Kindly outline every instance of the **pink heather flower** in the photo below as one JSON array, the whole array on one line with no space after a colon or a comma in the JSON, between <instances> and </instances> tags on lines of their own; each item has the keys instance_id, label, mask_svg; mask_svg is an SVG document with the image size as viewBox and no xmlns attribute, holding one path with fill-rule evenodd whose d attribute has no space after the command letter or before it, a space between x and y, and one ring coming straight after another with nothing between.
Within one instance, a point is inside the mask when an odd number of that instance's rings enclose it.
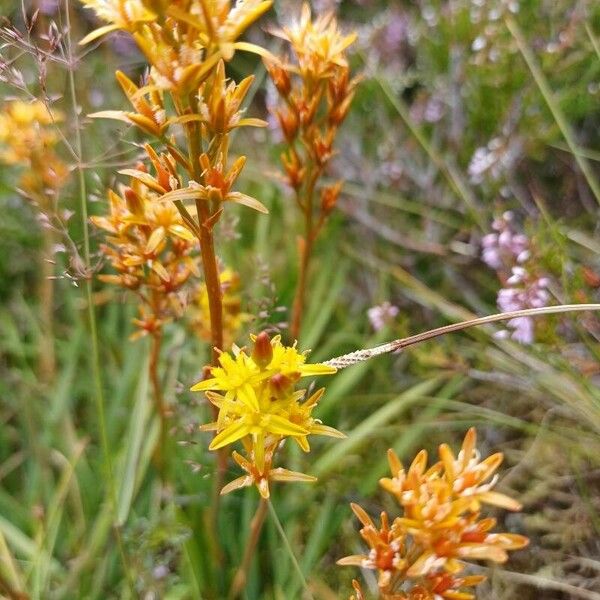
<instances>
[{"instance_id":1,"label":"pink heather flower","mask_svg":"<svg viewBox=\"0 0 600 600\"><path fill-rule=\"evenodd\" d=\"M519 317L509 321L507 324L513 331L510 337L516 341L523 344L532 344L534 340L534 323L532 317Z\"/></svg>"},{"instance_id":2,"label":"pink heather flower","mask_svg":"<svg viewBox=\"0 0 600 600\"><path fill-rule=\"evenodd\" d=\"M399 308L387 301L386 301L381 304L374 306L368 309L367 314L370 322L374 330L378 331L384 328L388 324L395 319L395 318L399 313Z\"/></svg>"},{"instance_id":3,"label":"pink heather flower","mask_svg":"<svg viewBox=\"0 0 600 600\"><path fill-rule=\"evenodd\" d=\"M530 258L529 242L528 236L515 232L512 227L513 213L507 210L500 218L496 218L492 224L492 227L496 232L485 235L482 239L482 253L481 258L487 265L494 269L498 270L502 268L510 269L514 263L522 263L526 261Z\"/></svg>"},{"instance_id":4,"label":"pink heather flower","mask_svg":"<svg viewBox=\"0 0 600 600\"><path fill-rule=\"evenodd\" d=\"M540 308L546 306L551 298L548 291L549 279L545 277L540 277L535 264L531 259L530 243L528 237L515 231L513 224L514 217L511 211L507 211L492 223L493 232L484 236L482 240L482 260L490 267L500 272L502 281L508 272L504 287L498 291L497 300L498 308L503 312L508 312L532 308ZM508 321L506 330L496 333L499 338L509 338L524 344L531 344L534 340L534 320L529 317L519 317Z\"/></svg>"},{"instance_id":5,"label":"pink heather flower","mask_svg":"<svg viewBox=\"0 0 600 600\"><path fill-rule=\"evenodd\" d=\"M506 312L531 308L540 308L547 305L551 295L546 289L550 281L545 277L538 278L530 275L524 267L513 267L513 274L507 281L507 287L500 289L497 298L497 303L500 310ZM499 332L498 337L509 337L523 344L531 344L534 340L534 323L532 317L518 317L508 321L507 327L513 331Z\"/></svg>"}]
</instances>

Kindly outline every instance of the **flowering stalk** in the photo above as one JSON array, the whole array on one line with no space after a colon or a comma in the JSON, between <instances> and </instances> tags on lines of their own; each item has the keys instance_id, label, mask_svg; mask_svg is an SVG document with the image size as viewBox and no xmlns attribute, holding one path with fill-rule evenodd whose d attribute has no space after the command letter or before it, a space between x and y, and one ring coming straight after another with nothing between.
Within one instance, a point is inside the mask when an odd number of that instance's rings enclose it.
<instances>
[{"instance_id":1,"label":"flowering stalk","mask_svg":"<svg viewBox=\"0 0 600 600\"><path fill-rule=\"evenodd\" d=\"M163 328L167 322L182 316L186 292L191 276L198 273L197 243L192 233L184 226L184 222L176 208L170 204L157 202L158 195L140 181L139 177L149 176L145 165L141 163L132 172L129 186L122 186L116 191L109 191L110 215L91 217L91 222L106 233L106 243L101 245L101 251L118 274L99 274L100 280L120 287L133 293L138 299L138 317L133 319L136 329L131 339L149 336L151 345L149 367L149 375L152 386L155 408L161 423L160 442L155 455L157 466L164 476L164 460L168 414L168 410L164 403L162 388L158 372ZM149 149L150 158L156 160L154 153Z\"/></svg>"},{"instance_id":2,"label":"flowering stalk","mask_svg":"<svg viewBox=\"0 0 600 600\"><path fill-rule=\"evenodd\" d=\"M233 5L229 0L208 1L204 0L81 0L108 24L89 34L81 43L86 43L116 29L129 31L151 67L140 88L124 74L117 71L117 79L132 106L132 111L103 111L91 117L116 119L134 125L153 141L153 145L147 144L146 151L154 168L154 175L138 168L119 171L156 195L154 204L177 209L183 230L198 239L208 301L213 365L217 365L223 344L223 312L219 268L215 248L214 229L227 203L241 204L263 213L268 212L259 201L232 188L246 163L243 155L229 165L229 134L234 128L266 126L262 120L243 117L242 104L252 82L251 76L238 83L226 79L225 63L231 60L237 50L248 51L266 57L269 53L261 47L237 40L250 25L269 9L272 0L240 0ZM219 491L226 467L226 455L220 452L213 501L206 516L216 559L220 557L216 531ZM183 130L184 144L174 135Z\"/></svg>"},{"instance_id":3,"label":"flowering stalk","mask_svg":"<svg viewBox=\"0 0 600 600\"><path fill-rule=\"evenodd\" d=\"M507 552L525 547L529 540L522 535L491 532L497 520L490 518L481 518L481 507L487 504L513 511L521 510L520 504L506 495L493 491L498 476L494 474L503 460L503 456L500 452L482 460L476 448L476 434L472 427L466 434L460 453L456 457L446 443L439 447L439 462L428 468L426 451L422 450L406 470L392 449L387 452L392 477L380 479L380 485L396 499L404 513L391 521L386 512L381 512L381 525L377 526L362 508L355 503L350 506L362 524L361 535L370 548L368 555L352 555L339 560L338 564L376 570L378 574L379 597L383 600L421 600L452 599L473 600L475 596L467 590L485 580L484 576L466 576L462 574L469 560L487 560L501 564L509 558ZM362 595L359 583L354 582L354 587L360 599Z\"/></svg>"},{"instance_id":4,"label":"flowering stalk","mask_svg":"<svg viewBox=\"0 0 600 600\"><path fill-rule=\"evenodd\" d=\"M571 312L590 311L600 311L600 304L572 304L526 309L491 315L443 326L404 338L394 340L372 348L361 349L327 360L322 364L340 369L348 367L381 355L399 351L416 344L444 335L466 329L471 327L524 317L530 317Z\"/></svg>"},{"instance_id":5,"label":"flowering stalk","mask_svg":"<svg viewBox=\"0 0 600 600\"><path fill-rule=\"evenodd\" d=\"M315 482L315 477L274 466L276 455L289 437L306 453L311 449L307 437L312 434L344 438L342 433L322 423L311 415L325 391L321 388L306 399L306 390L296 390L296 384L302 377L333 374L337 369L317 364L306 364L306 354L298 352L295 346L283 346L279 335L272 339L264 332L254 337L251 354L234 346L234 354L222 353L219 358L220 366L210 369L211 377L193 386L192 391L203 391L218 410L217 420L200 428L205 431L215 431L216 435L209 446L210 450L218 450L239 441L243 448L243 454L233 451L232 458L246 473L223 486L222 495L247 486L257 486L261 499L253 520L242 562L234 578L230 592L230 598L236 598L243 590L253 554L265 518L271 483L275 481L290 482Z\"/></svg>"},{"instance_id":6,"label":"flowering stalk","mask_svg":"<svg viewBox=\"0 0 600 600\"><path fill-rule=\"evenodd\" d=\"M342 187L342 180L321 189L319 207L315 206L317 185L334 153L333 144L339 127L347 115L357 81L350 79L350 71L346 57L346 51L356 38L356 34L341 35L332 13L312 21L309 5L304 3L300 18L294 25L272 32L288 42L294 57L293 61L265 59L269 74L281 98L281 106L274 110L287 146L281 157L287 183L294 191L295 199L303 218L303 234L299 241L299 274L293 306L290 331L292 339L298 339L304 310L311 258L315 242L336 203Z\"/></svg>"},{"instance_id":7,"label":"flowering stalk","mask_svg":"<svg viewBox=\"0 0 600 600\"><path fill-rule=\"evenodd\" d=\"M228 0L210 4L204 0L182 0L170 3L135 0L114 0L108 3L98 0L81 0L109 24L91 33L81 43L86 43L112 30L119 29L129 31L150 64L149 73L141 88L119 71L116 76L133 107L133 111L103 111L91 117L118 119L134 125L152 138L162 151L146 147L156 170L155 177L128 169L120 172L135 178L159 195L157 202L172 202L179 212L186 228L198 238L208 299L214 364L223 345L223 330L221 290L213 231L227 202L243 204L261 212L267 211L258 200L231 189L246 162L241 156L228 168L229 133L235 128L246 126L260 127L266 124L258 119L243 118L241 105L252 81L251 76L238 84L225 79L225 62L232 58L236 50L250 51L265 56L267 52L257 45L236 41L246 28L269 8L271 1L243 0L232 7ZM183 128L186 145L181 148L174 135L175 128ZM169 115L165 96L170 96L175 114Z\"/></svg>"}]
</instances>

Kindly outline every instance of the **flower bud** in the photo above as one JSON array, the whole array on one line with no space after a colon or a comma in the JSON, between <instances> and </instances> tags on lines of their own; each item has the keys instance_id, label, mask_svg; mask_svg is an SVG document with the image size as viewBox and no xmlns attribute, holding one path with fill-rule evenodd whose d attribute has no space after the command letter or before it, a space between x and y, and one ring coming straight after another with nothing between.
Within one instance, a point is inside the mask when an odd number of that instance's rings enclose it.
<instances>
[{"instance_id":1,"label":"flower bud","mask_svg":"<svg viewBox=\"0 0 600 600\"><path fill-rule=\"evenodd\" d=\"M281 373L277 373L270 378L271 389L275 397L282 397L289 393L298 379L300 378L300 373L293 373L286 375Z\"/></svg>"},{"instance_id":2,"label":"flower bud","mask_svg":"<svg viewBox=\"0 0 600 600\"><path fill-rule=\"evenodd\" d=\"M273 351L269 335L265 332L259 333L254 341L254 347L252 353L252 358L259 368L264 369L271 361L273 357Z\"/></svg>"},{"instance_id":3,"label":"flower bud","mask_svg":"<svg viewBox=\"0 0 600 600\"><path fill-rule=\"evenodd\" d=\"M336 204L342 187L342 181L338 181L338 182L330 186L323 188L321 195L321 209L323 214L328 215L332 211Z\"/></svg>"},{"instance_id":4,"label":"flower bud","mask_svg":"<svg viewBox=\"0 0 600 600\"><path fill-rule=\"evenodd\" d=\"M291 81L288 72L278 64L273 63L268 66L268 72L278 92L285 98L288 96L291 90Z\"/></svg>"}]
</instances>

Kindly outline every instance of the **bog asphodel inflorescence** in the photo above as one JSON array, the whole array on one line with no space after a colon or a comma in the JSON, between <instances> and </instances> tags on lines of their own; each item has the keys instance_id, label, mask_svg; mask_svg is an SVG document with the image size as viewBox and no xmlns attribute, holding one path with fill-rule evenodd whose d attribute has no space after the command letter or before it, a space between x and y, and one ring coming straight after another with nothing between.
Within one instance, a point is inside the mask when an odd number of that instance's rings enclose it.
<instances>
[{"instance_id":1,"label":"bog asphodel inflorescence","mask_svg":"<svg viewBox=\"0 0 600 600\"><path fill-rule=\"evenodd\" d=\"M99 275L100 280L134 292L139 300L139 316L133 321L138 330L132 335L133 339L149 334L159 335L165 323L182 315L187 302L187 284L192 275L199 276L199 257L197 240L184 224L180 214L170 202L158 202L160 194L142 181L151 177L144 164L140 163L136 170L139 176L132 176L128 186L123 185L116 191L109 191L110 212L108 216L90 217L93 224L106 232L106 242L99 247L117 273Z\"/></svg>"},{"instance_id":2,"label":"bog asphodel inflorescence","mask_svg":"<svg viewBox=\"0 0 600 600\"><path fill-rule=\"evenodd\" d=\"M147 73L138 85L122 72L116 71L117 79L131 105L131 110L106 110L90 115L95 118L118 119L134 126L150 140L146 148L154 167L155 175L143 169L124 169L119 172L137 181L153 192L152 202L164 204L179 211L181 230L174 234L186 240L185 230L198 239L206 289L208 294L210 335L212 347L223 348L223 319L222 292L213 234L214 227L219 220L226 204L241 204L264 213L266 209L258 200L234 189L246 160L243 155L229 161L229 135L234 128L265 126L264 120L245 117L243 105L253 78L249 76L238 83L227 79L225 65L239 49L268 57L268 52L259 46L238 40L244 31L270 7L270 0L242 0L233 4L228 0L176 0L170 3L159 0L81 0L107 23L84 38L82 44L118 29L129 32L150 64Z\"/></svg>"},{"instance_id":3,"label":"bog asphodel inflorescence","mask_svg":"<svg viewBox=\"0 0 600 600\"><path fill-rule=\"evenodd\" d=\"M56 124L62 120L62 114L56 110L52 112L42 101L28 102L20 100L13 100L5 103L0 114L0 162L22 169L18 185L24 196L33 203L42 214L49 216L56 210L55 203L58 192L65 183L69 174L68 167L57 154L55 148L59 140L56 130Z\"/></svg>"},{"instance_id":4,"label":"bog asphodel inflorescence","mask_svg":"<svg viewBox=\"0 0 600 600\"><path fill-rule=\"evenodd\" d=\"M521 506L516 500L492 490L498 478L495 473L503 459L502 453L495 453L482 461L476 447L476 432L472 427L467 433L458 456L454 455L446 443L439 447L439 461L431 467L427 466L427 453L423 450L416 457L408 469L404 467L395 453L389 449L388 456L392 477L380 479L380 485L395 498L404 513L400 516L391 519L386 512L381 512L380 525L376 524L360 506L352 504L352 509L362 524L361 535L369 548L368 554L348 556L338 561L340 565L356 566L377 571L380 598L387 600L472 600L474 596L469 589L484 581L484 576L463 574L470 560L485 560L500 563L507 561L509 551L520 549L529 543L523 535L493 532L496 519L481 517L482 506L487 504L513 511L521 510ZM354 582L355 600L365 598L358 582Z\"/></svg>"},{"instance_id":5,"label":"bog asphodel inflorescence","mask_svg":"<svg viewBox=\"0 0 600 600\"><path fill-rule=\"evenodd\" d=\"M265 50L253 44L237 41L243 32L270 7L270 1L245 0L232 6L230 1L183 0L176 2L129 0L81 0L109 24L94 31L81 42L86 43L115 29L123 29L131 34L151 66L147 76L140 87L123 73L118 71L117 78L132 106L132 111L111 110L94 113L91 117L118 119L134 125L153 138L164 151L161 156L168 173L155 189L175 204L193 233L200 227L212 227L219 219L223 203L228 201L248 205L265 213L264 207L258 201L231 189L244 165L245 157L239 157L232 165L228 165L228 133L237 127L266 125L261 119L244 118L242 105L252 80L251 76L238 83L226 79L224 63L232 58L236 49L268 55ZM202 202L207 207L195 220L183 203L192 200ZM177 128L186 132L186 144L180 146L175 135ZM170 95L172 102L165 102L165 94ZM132 177L131 170L124 171Z\"/></svg>"},{"instance_id":6,"label":"bog asphodel inflorescence","mask_svg":"<svg viewBox=\"0 0 600 600\"><path fill-rule=\"evenodd\" d=\"M245 455L234 451L232 457L247 474L225 485L221 493L227 493L245 486L256 485L263 499L270 497L269 482L274 481L315 481L314 477L273 466L274 456L284 440L291 438L305 453L310 450L308 435L344 437L342 433L313 417L312 413L325 389L319 389L307 398L307 390L296 390L296 385L302 377L334 374L337 369L320 364L306 364L306 353L299 352L295 346L284 346L279 335L270 339L266 332L252 337L253 347L249 355L244 349L234 348L233 354L222 353L219 358L220 366L210 369L211 377L193 386L191 391L205 391L208 398L218 409L217 421L200 427L205 431L215 431L216 435L208 447L213 451L240 441Z\"/></svg>"},{"instance_id":7,"label":"bog asphodel inflorescence","mask_svg":"<svg viewBox=\"0 0 600 600\"><path fill-rule=\"evenodd\" d=\"M281 156L286 182L293 191L304 221L303 234L299 239L300 273L292 319L292 335L298 338L306 291L309 264L313 245L337 202L343 184L342 180L317 188L319 180L323 175L334 153L334 143L339 128L346 117L355 91L357 80L351 78L346 54L348 48L356 39L356 33L342 34L332 13L312 19L309 5L304 3L299 19L290 25L271 32L287 42L292 55L275 60L265 57L267 69L281 101L273 110L287 146Z\"/></svg>"}]
</instances>

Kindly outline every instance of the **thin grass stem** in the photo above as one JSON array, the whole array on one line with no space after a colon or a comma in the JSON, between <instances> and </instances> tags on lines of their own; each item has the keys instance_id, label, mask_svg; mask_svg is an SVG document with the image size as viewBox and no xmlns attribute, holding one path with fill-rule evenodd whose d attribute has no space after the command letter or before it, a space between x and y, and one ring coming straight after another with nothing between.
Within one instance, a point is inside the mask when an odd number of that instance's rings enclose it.
<instances>
[{"instance_id":1,"label":"thin grass stem","mask_svg":"<svg viewBox=\"0 0 600 600\"><path fill-rule=\"evenodd\" d=\"M399 339L368 349L363 349L324 361L324 364L341 369L378 356L403 349L430 339L472 327L521 317L529 317L552 314L581 311L600 311L600 304L572 304L566 305L527 309L496 314L452 324L440 327L408 337Z\"/></svg>"},{"instance_id":2,"label":"thin grass stem","mask_svg":"<svg viewBox=\"0 0 600 600\"><path fill-rule=\"evenodd\" d=\"M269 499L267 502L270 514L281 537L292 564L305 591L306 595L310 600L315 600L311 592L303 572L295 555L281 523L278 517L272 502Z\"/></svg>"},{"instance_id":3,"label":"thin grass stem","mask_svg":"<svg viewBox=\"0 0 600 600\"><path fill-rule=\"evenodd\" d=\"M268 509L268 501L263 498L261 498L250 524L250 529L246 545L244 549L243 558L234 577L228 596L229 600L233 600L241 595L246 585L249 571L254 557L256 548Z\"/></svg>"},{"instance_id":4,"label":"thin grass stem","mask_svg":"<svg viewBox=\"0 0 600 600\"><path fill-rule=\"evenodd\" d=\"M578 149L574 134L569 124L553 94L547 79L538 64L533 53L527 43L520 27L513 17L508 16L504 18L506 25L516 42L520 52L527 65L546 103L587 182L596 200L600 205L600 187L587 160Z\"/></svg>"},{"instance_id":5,"label":"thin grass stem","mask_svg":"<svg viewBox=\"0 0 600 600\"><path fill-rule=\"evenodd\" d=\"M74 118L75 147L77 155L76 169L78 174L78 179L80 214L83 233L83 256L86 275L84 285L91 345L93 378L94 382L94 395L100 435L104 466L108 482L109 494L113 514L116 518L117 504L117 496L112 459L109 447L100 362L97 323L93 298L92 281L90 277L91 269L91 259L88 223L87 200L87 190L83 165L83 148L74 73L74 63L72 50L70 10L70 1L66 0L65 7L67 30L68 74L69 90ZM121 561L127 581L130 593L135 597L135 589L121 534L120 528L115 523L113 527Z\"/></svg>"}]
</instances>

